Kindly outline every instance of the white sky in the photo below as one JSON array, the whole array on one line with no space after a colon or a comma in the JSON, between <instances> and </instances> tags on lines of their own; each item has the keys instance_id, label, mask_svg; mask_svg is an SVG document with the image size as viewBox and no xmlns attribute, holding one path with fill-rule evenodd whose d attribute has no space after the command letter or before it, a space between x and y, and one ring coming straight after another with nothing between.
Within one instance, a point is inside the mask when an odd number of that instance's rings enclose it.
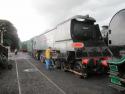
<instances>
[{"instance_id":1,"label":"white sky","mask_svg":"<svg viewBox=\"0 0 125 94\"><path fill-rule=\"evenodd\" d=\"M81 14L84 15L89 14L97 19L97 23L101 24L99 25L104 25L109 24L109 22L111 18L115 13L121 9L125 8L125 1L123 0L0 0L0 19L5 19L10 21L10 22L14 24L18 31L19 38L23 41L27 40L35 36L40 34L53 27L60 22L72 16L77 14Z\"/></svg>"}]
</instances>

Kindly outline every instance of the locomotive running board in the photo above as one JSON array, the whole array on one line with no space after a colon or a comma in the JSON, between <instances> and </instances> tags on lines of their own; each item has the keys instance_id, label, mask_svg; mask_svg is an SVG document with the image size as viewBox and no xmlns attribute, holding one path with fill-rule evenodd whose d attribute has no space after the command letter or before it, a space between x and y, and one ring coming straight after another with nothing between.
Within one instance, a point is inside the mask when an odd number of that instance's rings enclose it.
<instances>
[{"instance_id":1,"label":"locomotive running board","mask_svg":"<svg viewBox=\"0 0 125 94\"><path fill-rule=\"evenodd\" d=\"M82 73L80 73L76 71L69 69L71 70L67 70L75 74L82 76Z\"/></svg>"},{"instance_id":2,"label":"locomotive running board","mask_svg":"<svg viewBox=\"0 0 125 94\"><path fill-rule=\"evenodd\" d=\"M113 88L118 90L119 91L124 91L125 89L124 87L117 85L110 83L109 86Z\"/></svg>"}]
</instances>

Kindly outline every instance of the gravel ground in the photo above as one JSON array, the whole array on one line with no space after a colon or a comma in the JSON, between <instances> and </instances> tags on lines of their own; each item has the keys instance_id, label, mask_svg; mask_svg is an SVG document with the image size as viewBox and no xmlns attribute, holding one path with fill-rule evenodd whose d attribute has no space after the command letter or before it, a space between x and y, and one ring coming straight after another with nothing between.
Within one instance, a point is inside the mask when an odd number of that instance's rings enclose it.
<instances>
[{"instance_id":1,"label":"gravel ground","mask_svg":"<svg viewBox=\"0 0 125 94\"><path fill-rule=\"evenodd\" d=\"M63 72L59 70L54 70L50 71L46 70L45 65L36 60L32 59L29 55L22 53L21 53L16 56L13 57L15 61L15 63L13 63L13 69L9 71L3 71L1 75L0 73L0 94L122 94L108 86L109 82L108 76L98 76L98 75L90 77L89 79L83 80L85 79L80 79L79 76L72 74L74 73L67 72ZM17 65L17 70L16 68Z\"/></svg>"},{"instance_id":2,"label":"gravel ground","mask_svg":"<svg viewBox=\"0 0 125 94\"><path fill-rule=\"evenodd\" d=\"M37 71L39 70L37 70L25 60L19 60L17 61L18 63L19 79L20 83L21 91L22 94L62 94L58 92L61 92L56 88L44 77Z\"/></svg>"},{"instance_id":3,"label":"gravel ground","mask_svg":"<svg viewBox=\"0 0 125 94\"><path fill-rule=\"evenodd\" d=\"M12 61L8 61L11 62L11 63L13 66L12 70L0 70L1 71L0 78L0 94L18 94L18 87L16 73L15 62L11 60Z\"/></svg>"},{"instance_id":4,"label":"gravel ground","mask_svg":"<svg viewBox=\"0 0 125 94\"><path fill-rule=\"evenodd\" d=\"M108 76L101 76L97 75L92 77L85 80L86 79L80 79L79 76L72 74L74 73L67 72L63 72L59 70L49 71L48 72L45 68L45 65L38 62L39 61L34 60L34 63L32 59L29 60L41 71L45 74L51 79L61 88L67 93L65 94L121 94L121 93L114 89L108 86L109 85L109 81Z\"/></svg>"}]
</instances>

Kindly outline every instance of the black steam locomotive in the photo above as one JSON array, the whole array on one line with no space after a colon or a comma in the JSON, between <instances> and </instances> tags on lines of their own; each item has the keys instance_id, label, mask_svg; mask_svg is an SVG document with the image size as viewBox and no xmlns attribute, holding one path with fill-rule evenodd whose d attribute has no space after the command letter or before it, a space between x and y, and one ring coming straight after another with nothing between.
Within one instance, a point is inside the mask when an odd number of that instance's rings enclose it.
<instances>
[{"instance_id":1,"label":"black steam locomotive","mask_svg":"<svg viewBox=\"0 0 125 94\"><path fill-rule=\"evenodd\" d=\"M105 43L102 37L98 24L95 24L96 20L94 18L87 16L77 15L59 24L54 28L40 35L35 37L28 41L27 42L27 47L29 52L33 53L34 56L38 59L42 59L43 53L48 47L51 47L54 51L55 52L52 58L53 59L56 66L56 67L60 68L65 71L68 71L73 72L80 75L81 77L85 78L89 75L94 72L102 73L103 72L101 71L106 72L108 65L106 61L108 59L111 57L111 53L109 49Z\"/></svg>"}]
</instances>

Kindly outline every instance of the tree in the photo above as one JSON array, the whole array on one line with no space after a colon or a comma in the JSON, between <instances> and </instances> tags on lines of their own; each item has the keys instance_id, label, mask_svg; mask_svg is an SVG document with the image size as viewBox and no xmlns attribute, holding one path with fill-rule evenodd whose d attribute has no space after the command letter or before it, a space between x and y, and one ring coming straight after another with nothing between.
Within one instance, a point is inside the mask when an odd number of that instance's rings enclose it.
<instances>
[{"instance_id":1,"label":"tree","mask_svg":"<svg viewBox=\"0 0 125 94\"><path fill-rule=\"evenodd\" d=\"M2 30L3 26L6 31L5 33L4 31L3 38L3 45L8 46L10 46L11 49L19 48L19 41L20 41L18 37L17 30L12 23L6 20L0 20L0 30Z\"/></svg>"}]
</instances>

